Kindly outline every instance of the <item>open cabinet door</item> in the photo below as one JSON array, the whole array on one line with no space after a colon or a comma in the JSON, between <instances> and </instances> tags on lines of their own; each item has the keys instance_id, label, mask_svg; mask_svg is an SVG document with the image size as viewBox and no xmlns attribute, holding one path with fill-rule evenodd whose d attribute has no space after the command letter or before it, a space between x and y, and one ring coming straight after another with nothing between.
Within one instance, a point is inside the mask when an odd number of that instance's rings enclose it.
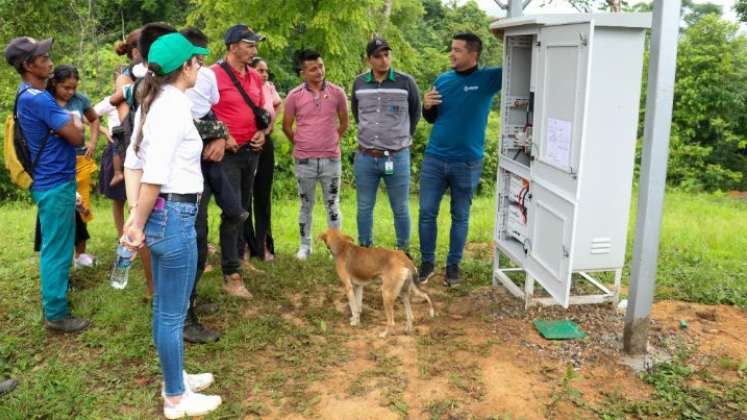
<instances>
[{"instance_id":1,"label":"open cabinet door","mask_svg":"<svg viewBox=\"0 0 747 420\"><path fill-rule=\"evenodd\" d=\"M538 183L533 183L530 187L532 194L531 202L528 209L532 214L530 229L533 242L525 263L525 271L534 278L564 307L568 307L570 298L572 263L571 249L573 249L576 208L575 203L564 198Z\"/></svg>"},{"instance_id":2,"label":"open cabinet door","mask_svg":"<svg viewBox=\"0 0 747 420\"><path fill-rule=\"evenodd\" d=\"M526 271L533 277L564 307L568 307L570 296L573 245L578 191L579 167L581 159L586 112L590 59L590 51L593 27L591 22L542 28L538 38L538 73L532 153L530 168L531 188L531 201L528 206L531 213L529 230L533 239L527 258Z\"/></svg>"}]
</instances>

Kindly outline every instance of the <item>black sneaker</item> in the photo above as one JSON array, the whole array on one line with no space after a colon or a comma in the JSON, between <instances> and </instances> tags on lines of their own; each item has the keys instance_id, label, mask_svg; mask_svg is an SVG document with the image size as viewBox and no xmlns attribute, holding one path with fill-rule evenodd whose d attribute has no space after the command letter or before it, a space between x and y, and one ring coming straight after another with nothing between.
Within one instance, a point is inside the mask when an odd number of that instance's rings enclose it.
<instances>
[{"instance_id":1,"label":"black sneaker","mask_svg":"<svg viewBox=\"0 0 747 420\"><path fill-rule=\"evenodd\" d=\"M449 288L461 282L459 266L455 264L446 266L446 284Z\"/></svg>"},{"instance_id":2,"label":"black sneaker","mask_svg":"<svg viewBox=\"0 0 747 420\"><path fill-rule=\"evenodd\" d=\"M430 262L422 262L420 268L419 273L418 284L421 285L427 283L434 271L434 264Z\"/></svg>"},{"instance_id":3,"label":"black sneaker","mask_svg":"<svg viewBox=\"0 0 747 420\"><path fill-rule=\"evenodd\" d=\"M18 384L18 381L14 379L8 379L0 383L0 396L1 396L10 392L14 390Z\"/></svg>"},{"instance_id":4,"label":"black sneaker","mask_svg":"<svg viewBox=\"0 0 747 420\"><path fill-rule=\"evenodd\" d=\"M199 344L210 343L218 341L220 337L220 334L207 328L196 320L192 322L186 322L183 333L184 340L190 343Z\"/></svg>"},{"instance_id":5,"label":"black sneaker","mask_svg":"<svg viewBox=\"0 0 747 420\"><path fill-rule=\"evenodd\" d=\"M45 320L44 323L46 328L53 331L63 333L70 333L82 331L90 325L89 321L82 318L76 318L69 314L63 318L58 320Z\"/></svg>"}]
</instances>

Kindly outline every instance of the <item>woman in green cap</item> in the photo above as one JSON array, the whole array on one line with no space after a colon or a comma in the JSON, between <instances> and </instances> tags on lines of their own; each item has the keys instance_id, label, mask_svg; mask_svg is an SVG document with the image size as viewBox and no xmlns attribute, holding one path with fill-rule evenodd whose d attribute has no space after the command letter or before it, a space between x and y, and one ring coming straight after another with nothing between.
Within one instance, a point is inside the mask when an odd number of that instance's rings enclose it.
<instances>
[{"instance_id":1,"label":"woman in green cap","mask_svg":"<svg viewBox=\"0 0 747 420\"><path fill-rule=\"evenodd\" d=\"M203 415L215 410L221 403L221 397L196 393L213 382L213 374L188 375L183 369L183 327L196 272L197 256L196 234L194 227L198 201L203 187L200 159L203 145L192 119L190 101L184 92L195 85L200 65L195 56L208 54L207 49L194 46L180 33L172 33L160 37L153 43L147 57L149 72L144 78L139 107L135 116L135 133L126 154L125 168L141 174L137 187L137 202L125 226L122 244L133 250L147 244L152 254L154 292L153 297L153 337L157 350L164 378L162 394L164 398L164 415L169 419ZM132 183L131 177L126 177L126 183Z\"/></svg>"}]
</instances>

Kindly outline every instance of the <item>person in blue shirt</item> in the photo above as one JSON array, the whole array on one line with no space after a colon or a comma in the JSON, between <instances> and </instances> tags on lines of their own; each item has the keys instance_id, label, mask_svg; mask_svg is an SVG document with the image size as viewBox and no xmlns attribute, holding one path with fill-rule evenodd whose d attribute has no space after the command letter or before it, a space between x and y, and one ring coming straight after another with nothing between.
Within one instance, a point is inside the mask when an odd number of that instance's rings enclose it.
<instances>
[{"instance_id":1,"label":"person in blue shirt","mask_svg":"<svg viewBox=\"0 0 747 420\"><path fill-rule=\"evenodd\" d=\"M45 325L48 329L61 332L75 332L87 328L88 320L73 317L69 311L67 297L68 279L73 253L75 226L76 156L74 147L82 144L84 136L82 122L63 109L45 89L47 79L53 71L53 63L48 53L53 41L52 37L41 42L29 37L19 37L10 41L4 52L6 60L20 74L22 81L18 90L17 114L21 130L28 144L32 161L36 162L32 171L31 194L37 206L43 235L40 256L41 291Z\"/></svg>"},{"instance_id":2,"label":"person in blue shirt","mask_svg":"<svg viewBox=\"0 0 747 420\"><path fill-rule=\"evenodd\" d=\"M420 173L419 228L421 263L418 282L425 283L434 271L437 220L441 199L448 188L451 196L451 220L450 241L446 269L446 286L452 286L460 281L459 267L468 231L470 206L480 178L483 162L485 132L488 116L494 96L501 90L502 68L484 68L477 66L483 45L479 37L471 33L459 33L453 36L449 57L452 69L438 76L431 90L424 95L423 106L423 116L433 127L425 152Z\"/></svg>"}]
</instances>

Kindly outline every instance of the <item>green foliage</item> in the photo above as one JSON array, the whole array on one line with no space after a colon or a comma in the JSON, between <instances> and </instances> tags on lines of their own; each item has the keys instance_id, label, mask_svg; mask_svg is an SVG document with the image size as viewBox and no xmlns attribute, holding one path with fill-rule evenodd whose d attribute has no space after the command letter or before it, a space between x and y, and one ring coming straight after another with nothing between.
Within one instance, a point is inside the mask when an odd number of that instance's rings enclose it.
<instances>
[{"instance_id":1,"label":"green foliage","mask_svg":"<svg viewBox=\"0 0 747 420\"><path fill-rule=\"evenodd\" d=\"M364 69L363 62L365 43L377 29L376 23L381 20L380 14L381 2L374 0L364 0L353 2L342 0L318 1L293 0L283 2L283 7L267 7L266 2L258 0L217 2L210 0L196 0L194 9L189 18L189 22L202 28L211 40L211 59L221 58L224 54L223 33L232 24L243 22L268 37L266 41L260 45L259 54L266 59L275 76L275 82L280 91L287 91L299 83L294 67L293 59L295 51L306 48L318 50L324 58L327 70L327 77L330 81L346 87L350 85L354 77Z\"/></svg>"},{"instance_id":2,"label":"green foliage","mask_svg":"<svg viewBox=\"0 0 747 420\"><path fill-rule=\"evenodd\" d=\"M687 27L694 25L704 17L709 15L714 14L720 17L723 11L723 6L708 2L706 3L697 3L693 0L684 0L682 3L682 18Z\"/></svg>"},{"instance_id":3,"label":"green foliage","mask_svg":"<svg viewBox=\"0 0 747 420\"><path fill-rule=\"evenodd\" d=\"M672 361L656 365L649 371L642 374L643 381L655 388L651 400L633 403L627 406L624 412L634 414L641 418L654 417L692 419L715 419L740 418L747 408L747 382L743 379L733 384L714 376L711 371L716 366L695 367L691 365L693 357L686 350L674 356Z\"/></svg>"},{"instance_id":4,"label":"green foliage","mask_svg":"<svg viewBox=\"0 0 747 420\"><path fill-rule=\"evenodd\" d=\"M183 24L188 9L189 0L144 1L124 0L73 0L42 2L36 1L32 2L17 0L0 0L0 44L3 48L12 39L18 36L29 36L39 39L53 36L56 40L49 54L55 64L73 64L79 69L81 76L80 92L86 94L95 104L113 91L113 72L117 65L126 63L126 57L118 57L114 51L115 42L123 37L131 30L153 20L165 20L177 25ZM7 113L11 110L20 79L16 71L3 61L0 70L0 123L4 124ZM28 193L19 190L10 182L1 157L0 159L0 199L28 199ZM99 141L99 145L103 148L105 141Z\"/></svg>"},{"instance_id":5,"label":"green foliage","mask_svg":"<svg viewBox=\"0 0 747 420\"><path fill-rule=\"evenodd\" d=\"M97 102L111 92L113 68L127 60L114 54L114 43L131 30L153 20L166 21L180 27L187 23L204 29L211 39L212 60L224 55L223 33L231 24L242 22L269 36L258 51L268 62L279 92L287 92L301 81L294 72L293 53L300 48L316 48L323 54L328 70L328 79L349 91L354 77L367 69L364 45L375 33L386 37L392 46L393 67L413 75L422 91L429 89L436 76L448 68L448 49L451 37L457 31L470 30L480 35L485 44L481 65L501 65L502 45L488 30L489 19L475 1L409 0L392 1L391 16L385 16L385 0L294 0L282 2L282 7L273 7L264 1L166 0L162 1L106 0L69 0L61 2L25 2L18 0L0 0L0 43L5 44L12 38L22 34L41 38L54 35L53 61L78 65L82 75L81 91ZM721 6L684 0L683 19L686 25L680 40L668 180L672 185L690 190L747 189L746 112L747 61L746 38L737 32L738 27L719 19ZM276 194L287 195L296 191L290 145L278 126L274 135L276 147ZM498 120L496 100L486 136L485 166L481 191L491 191L495 177ZM0 122L11 107L19 77L9 65L0 67ZM413 141L413 184L417 185L418 171L431 126L421 120ZM342 141L344 156L344 179L349 183L353 180L350 156L356 147L354 125ZM8 183L6 171L0 169L0 199L16 199L28 197ZM607 0L577 0L572 3L581 10L602 9L609 6ZM632 3L622 1L625 11L648 11L652 3ZM743 19L747 13L747 2L739 0L734 8Z\"/></svg>"},{"instance_id":6,"label":"green foliage","mask_svg":"<svg viewBox=\"0 0 747 420\"><path fill-rule=\"evenodd\" d=\"M740 21L745 22L747 22L747 0L737 0L734 6L734 9Z\"/></svg>"},{"instance_id":7,"label":"green foliage","mask_svg":"<svg viewBox=\"0 0 747 420\"><path fill-rule=\"evenodd\" d=\"M738 26L720 19L717 15L710 14L703 17L685 31L679 45L677 77L675 91L669 172L669 182L690 189L745 189L747 185L744 175L747 170L747 156L744 151L747 146L747 128L745 116L747 109L747 38L737 33Z\"/></svg>"}]
</instances>

